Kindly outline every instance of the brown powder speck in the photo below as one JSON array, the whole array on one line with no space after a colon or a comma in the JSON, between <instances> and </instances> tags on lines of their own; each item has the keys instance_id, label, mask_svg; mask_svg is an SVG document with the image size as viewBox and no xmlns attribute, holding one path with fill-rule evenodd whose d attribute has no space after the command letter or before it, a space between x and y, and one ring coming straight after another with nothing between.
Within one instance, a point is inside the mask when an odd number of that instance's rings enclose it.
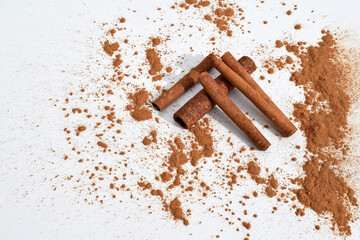
<instances>
[{"instance_id":1,"label":"brown powder speck","mask_svg":"<svg viewBox=\"0 0 360 240\"><path fill-rule=\"evenodd\" d=\"M82 132L86 130L86 126L82 126L84 125L80 126L77 128L77 130L76 135L79 136L80 132Z\"/></svg>"},{"instance_id":2,"label":"brown powder speck","mask_svg":"<svg viewBox=\"0 0 360 240\"><path fill-rule=\"evenodd\" d=\"M147 120L152 118L152 112L149 108L145 106L145 104L150 95L145 89L141 89L136 92L137 93L131 94L130 94L129 98L132 102L132 104L127 106L126 108L130 111L130 115L137 121L142 121Z\"/></svg>"},{"instance_id":3,"label":"brown powder speck","mask_svg":"<svg viewBox=\"0 0 360 240\"><path fill-rule=\"evenodd\" d=\"M252 175L255 175L256 176L260 174L260 168L254 161L250 161L247 165L248 169L247 172Z\"/></svg>"},{"instance_id":4,"label":"brown powder speck","mask_svg":"<svg viewBox=\"0 0 360 240\"><path fill-rule=\"evenodd\" d=\"M269 186L265 188L265 192L268 197L272 197L276 196L277 193L276 192L271 186Z\"/></svg>"},{"instance_id":5,"label":"brown powder speck","mask_svg":"<svg viewBox=\"0 0 360 240\"><path fill-rule=\"evenodd\" d=\"M121 55L119 54L117 54L115 59L113 61L113 67L118 67L122 62L121 58L120 60Z\"/></svg>"},{"instance_id":6,"label":"brown powder speck","mask_svg":"<svg viewBox=\"0 0 360 240\"><path fill-rule=\"evenodd\" d=\"M151 39L152 43L152 44L154 47L160 44L161 42L161 41L159 37L155 37L157 38L153 38Z\"/></svg>"},{"instance_id":7,"label":"brown powder speck","mask_svg":"<svg viewBox=\"0 0 360 240\"><path fill-rule=\"evenodd\" d=\"M193 4L197 3L197 0L186 0L184 1L188 4Z\"/></svg>"},{"instance_id":8,"label":"brown powder speck","mask_svg":"<svg viewBox=\"0 0 360 240\"><path fill-rule=\"evenodd\" d=\"M165 182L170 181L173 176L170 172L163 172L160 176L163 182Z\"/></svg>"},{"instance_id":9,"label":"brown powder speck","mask_svg":"<svg viewBox=\"0 0 360 240\"><path fill-rule=\"evenodd\" d=\"M110 44L110 43L108 40L104 42L103 48L105 52L111 56L115 53L114 52L118 50L119 46L119 44L117 43Z\"/></svg>"},{"instance_id":10,"label":"brown powder speck","mask_svg":"<svg viewBox=\"0 0 360 240\"><path fill-rule=\"evenodd\" d=\"M146 52L146 56L148 61L150 65L150 69L149 71L150 75L154 76L156 75L162 70L163 66L161 63L159 53L154 49L147 49ZM159 80L162 78L158 75L156 79L154 80Z\"/></svg>"},{"instance_id":11,"label":"brown powder speck","mask_svg":"<svg viewBox=\"0 0 360 240\"><path fill-rule=\"evenodd\" d=\"M202 151L203 155L206 157L210 157L214 153L213 144L213 139L210 133L209 123L206 119L204 122L197 122L194 127L193 126L190 130L194 133L196 140L201 147L203 148Z\"/></svg>"},{"instance_id":12,"label":"brown powder speck","mask_svg":"<svg viewBox=\"0 0 360 240\"><path fill-rule=\"evenodd\" d=\"M105 149L109 146L103 142L99 141L98 140L97 145Z\"/></svg>"},{"instance_id":13,"label":"brown powder speck","mask_svg":"<svg viewBox=\"0 0 360 240\"><path fill-rule=\"evenodd\" d=\"M234 14L234 10L231 8L227 8L226 10L225 8L224 15L228 17L232 17Z\"/></svg>"},{"instance_id":14,"label":"brown powder speck","mask_svg":"<svg viewBox=\"0 0 360 240\"><path fill-rule=\"evenodd\" d=\"M294 29L299 30L302 28L301 24L296 24L294 27Z\"/></svg>"},{"instance_id":15,"label":"brown powder speck","mask_svg":"<svg viewBox=\"0 0 360 240\"><path fill-rule=\"evenodd\" d=\"M166 72L170 73L171 72L173 71L172 66L171 68L170 66L166 68Z\"/></svg>"},{"instance_id":16,"label":"brown powder speck","mask_svg":"<svg viewBox=\"0 0 360 240\"><path fill-rule=\"evenodd\" d=\"M152 132L151 130L150 136L148 136L144 137L143 141L141 142L145 145L149 145L153 142L156 143L157 141L157 133L154 129Z\"/></svg>"},{"instance_id":17,"label":"brown powder speck","mask_svg":"<svg viewBox=\"0 0 360 240\"><path fill-rule=\"evenodd\" d=\"M243 227L247 228L245 229L250 229L251 228L251 224L247 222L242 222Z\"/></svg>"},{"instance_id":18,"label":"brown powder speck","mask_svg":"<svg viewBox=\"0 0 360 240\"><path fill-rule=\"evenodd\" d=\"M278 40L276 40L275 44L276 48L280 48L284 46L282 45L284 45L282 41Z\"/></svg>"},{"instance_id":19,"label":"brown powder speck","mask_svg":"<svg viewBox=\"0 0 360 240\"><path fill-rule=\"evenodd\" d=\"M170 211L173 216L175 220L182 220L184 224L185 225L189 225L189 224L188 220L184 217L184 215L183 211L181 207L181 203L178 198L177 196L175 199L170 202L170 206L169 207Z\"/></svg>"},{"instance_id":20,"label":"brown powder speck","mask_svg":"<svg viewBox=\"0 0 360 240\"><path fill-rule=\"evenodd\" d=\"M292 64L294 62L292 58L289 56L287 56L285 62L288 64Z\"/></svg>"},{"instance_id":21,"label":"brown powder speck","mask_svg":"<svg viewBox=\"0 0 360 240\"><path fill-rule=\"evenodd\" d=\"M143 141L141 142L145 145L150 145L152 141L150 141L152 140L147 137L144 137Z\"/></svg>"}]
</instances>

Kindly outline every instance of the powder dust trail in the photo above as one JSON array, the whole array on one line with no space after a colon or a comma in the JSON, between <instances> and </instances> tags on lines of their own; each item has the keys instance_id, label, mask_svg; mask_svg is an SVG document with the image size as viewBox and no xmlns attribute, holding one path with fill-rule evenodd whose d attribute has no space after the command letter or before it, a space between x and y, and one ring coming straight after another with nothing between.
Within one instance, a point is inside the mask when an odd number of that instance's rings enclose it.
<instances>
[{"instance_id":1,"label":"powder dust trail","mask_svg":"<svg viewBox=\"0 0 360 240\"><path fill-rule=\"evenodd\" d=\"M351 231L349 224L353 219L351 206L358 206L357 200L354 196L354 191L348 185L345 179L336 173L335 169L340 170L338 166L348 155L349 148L345 142L347 136L349 132L348 119L351 105L354 101L348 90L352 82L352 76L348 74L350 66L345 64L342 57L344 53L338 45L336 37L330 31L323 31L323 37L317 46L308 46L304 52L299 54L302 69L293 73L291 79L295 84L304 88L305 92L305 103L295 103L293 113L297 121L301 124L300 128L305 134L307 143L306 147L309 152L306 156L308 160L303 167L305 174L296 193L298 200L307 207L312 209L319 214L331 213L334 227L337 227L341 234L350 235ZM295 45L288 47L290 49L294 49Z\"/></svg>"}]
</instances>

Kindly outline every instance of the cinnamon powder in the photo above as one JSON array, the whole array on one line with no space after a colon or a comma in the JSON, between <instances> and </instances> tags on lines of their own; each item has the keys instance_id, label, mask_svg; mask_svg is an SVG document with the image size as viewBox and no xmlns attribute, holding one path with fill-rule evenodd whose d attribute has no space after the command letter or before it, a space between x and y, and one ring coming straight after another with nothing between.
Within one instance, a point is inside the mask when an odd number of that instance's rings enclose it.
<instances>
[{"instance_id":1,"label":"cinnamon powder","mask_svg":"<svg viewBox=\"0 0 360 240\"><path fill-rule=\"evenodd\" d=\"M182 220L184 224L185 225L189 225L189 223L187 219L185 217L183 211L181 207L181 203L178 198L177 196L176 198L171 201L170 204L169 209L170 207L170 212L171 212L174 218L174 219L178 220Z\"/></svg>"},{"instance_id":2,"label":"cinnamon powder","mask_svg":"<svg viewBox=\"0 0 360 240\"><path fill-rule=\"evenodd\" d=\"M138 89L134 94L130 94L128 98L133 103L128 105L127 105L126 109L130 111L130 115L137 121L142 121L147 120L152 118L152 112L149 107L145 106L145 104L150 96L150 94L144 89Z\"/></svg>"},{"instance_id":3,"label":"cinnamon powder","mask_svg":"<svg viewBox=\"0 0 360 240\"><path fill-rule=\"evenodd\" d=\"M357 206L357 200L354 196L354 192L348 185L345 179L336 173L337 165L347 155L347 147L344 143L348 131L347 118L350 109L351 99L347 90L350 79L346 75L347 67L342 61L342 53L336 42L334 37L329 31L323 31L323 36L318 46L309 46L300 56L302 69L292 74L291 79L297 85L303 86L305 93L305 102L294 104L294 115L306 137L306 147L309 152L307 158L309 159L303 167L305 173L305 177L301 183L301 188L295 192L299 201L319 214L330 213L335 227L343 234L350 235L351 231L349 224L352 218L350 205ZM295 45L287 47L288 49L297 52Z\"/></svg>"}]
</instances>

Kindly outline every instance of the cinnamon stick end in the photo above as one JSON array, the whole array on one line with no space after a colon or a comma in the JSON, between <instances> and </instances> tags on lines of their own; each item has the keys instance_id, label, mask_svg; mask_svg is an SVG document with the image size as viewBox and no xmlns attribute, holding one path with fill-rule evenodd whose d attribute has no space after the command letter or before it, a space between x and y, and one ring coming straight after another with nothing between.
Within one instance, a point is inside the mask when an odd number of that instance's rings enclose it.
<instances>
[{"instance_id":1,"label":"cinnamon stick end","mask_svg":"<svg viewBox=\"0 0 360 240\"><path fill-rule=\"evenodd\" d=\"M292 129L285 134L284 135L285 137L289 137L294 134L297 130L298 129L294 126L295 127L291 128Z\"/></svg>"},{"instance_id":2,"label":"cinnamon stick end","mask_svg":"<svg viewBox=\"0 0 360 240\"><path fill-rule=\"evenodd\" d=\"M157 105L157 103L155 101L151 103L154 108L159 111L163 110L158 106L160 105Z\"/></svg>"},{"instance_id":3,"label":"cinnamon stick end","mask_svg":"<svg viewBox=\"0 0 360 240\"><path fill-rule=\"evenodd\" d=\"M182 127L186 129L188 129L191 127L187 125L185 120L184 122L182 118L180 115L174 114L173 118L175 122L176 122Z\"/></svg>"},{"instance_id":4,"label":"cinnamon stick end","mask_svg":"<svg viewBox=\"0 0 360 240\"><path fill-rule=\"evenodd\" d=\"M257 145L257 148L258 146L259 150L264 151L268 149L271 145L269 142L264 142L266 143L259 142Z\"/></svg>"}]
</instances>

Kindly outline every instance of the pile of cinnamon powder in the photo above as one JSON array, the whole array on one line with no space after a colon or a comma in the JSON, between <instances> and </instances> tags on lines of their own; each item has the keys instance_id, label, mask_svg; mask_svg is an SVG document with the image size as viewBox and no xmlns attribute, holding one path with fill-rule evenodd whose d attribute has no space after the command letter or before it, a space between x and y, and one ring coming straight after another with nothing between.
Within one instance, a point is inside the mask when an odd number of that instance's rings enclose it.
<instances>
[{"instance_id":1,"label":"pile of cinnamon powder","mask_svg":"<svg viewBox=\"0 0 360 240\"><path fill-rule=\"evenodd\" d=\"M337 166L348 155L348 149L345 140L349 132L347 119L351 104L351 98L349 90L351 76L347 76L348 68L344 63L341 49L337 45L336 38L328 31L323 31L323 36L318 46L309 46L304 52L299 54L302 69L293 73L291 79L295 84L304 88L305 94L305 102L295 104L293 113L306 137L307 161L303 167L306 176L300 182L300 189L296 190L297 199L305 206L310 208L319 214L330 213L335 227L343 234L350 235L351 231L349 223L352 219L352 206L358 206L357 200L354 196L354 192L341 175L341 170ZM297 49L295 45L287 47Z\"/></svg>"}]
</instances>

